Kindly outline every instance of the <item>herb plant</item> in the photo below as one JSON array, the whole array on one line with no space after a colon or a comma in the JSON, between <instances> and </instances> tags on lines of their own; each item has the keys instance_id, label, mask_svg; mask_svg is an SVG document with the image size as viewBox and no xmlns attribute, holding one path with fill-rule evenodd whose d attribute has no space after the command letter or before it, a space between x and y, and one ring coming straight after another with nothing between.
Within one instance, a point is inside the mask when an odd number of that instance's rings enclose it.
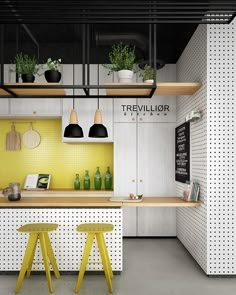
<instances>
[{"instance_id":1,"label":"herb plant","mask_svg":"<svg viewBox=\"0 0 236 295\"><path fill-rule=\"evenodd\" d=\"M117 44L113 44L110 52L109 53L109 59L111 64L107 64L103 65L105 68L109 69L109 71L108 75L109 75L114 71L126 70L137 71L137 64L135 52L135 46L131 47L127 44L121 42Z\"/></svg>"},{"instance_id":2,"label":"herb plant","mask_svg":"<svg viewBox=\"0 0 236 295\"><path fill-rule=\"evenodd\" d=\"M52 70L57 71L59 70L61 63L61 59L53 60L50 58L48 58L47 62L45 63L47 64L45 64L48 69L48 70Z\"/></svg>"},{"instance_id":3,"label":"herb plant","mask_svg":"<svg viewBox=\"0 0 236 295\"><path fill-rule=\"evenodd\" d=\"M21 52L15 56L15 61L14 59L16 66L16 73L20 75L25 74L31 74L33 75L37 73L38 72L37 61L36 57L34 56L30 56Z\"/></svg>"},{"instance_id":4,"label":"herb plant","mask_svg":"<svg viewBox=\"0 0 236 295\"><path fill-rule=\"evenodd\" d=\"M154 69L150 66L151 65L145 64L144 69L140 71L139 76L143 78L143 81L151 79L154 79Z\"/></svg>"}]
</instances>

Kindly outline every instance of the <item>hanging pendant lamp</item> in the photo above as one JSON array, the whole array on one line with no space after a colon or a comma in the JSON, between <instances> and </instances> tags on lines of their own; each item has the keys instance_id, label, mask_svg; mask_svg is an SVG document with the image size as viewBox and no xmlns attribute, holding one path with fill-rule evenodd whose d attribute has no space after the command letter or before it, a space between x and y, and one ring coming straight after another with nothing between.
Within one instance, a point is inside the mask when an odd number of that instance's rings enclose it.
<instances>
[{"instance_id":1,"label":"hanging pendant lamp","mask_svg":"<svg viewBox=\"0 0 236 295\"><path fill-rule=\"evenodd\" d=\"M99 108L99 87L98 89L98 96L97 105L97 109L95 113L94 120L94 125L90 127L89 134L88 136L90 137L97 138L104 138L108 137L108 134L107 129L103 124L102 120L102 116L101 112ZM97 65L97 75L98 85L99 83L99 65Z\"/></svg>"},{"instance_id":2,"label":"hanging pendant lamp","mask_svg":"<svg viewBox=\"0 0 236 295\"><path fill-rule=\"evenodd\" d=\"M82 128L78 125L78 117L77 113L75 109L75 104L74 91L74 87L73 90L73 109L72 109L70 114L69 125L65 128L64 133L64 137L73 138L80 138L84 137ZM73 86L74 84L74 63L73 65Z\"/></svg>"},{"instance_id":3,"label":"hanging pendant lamp","mask_svg":"<svg viewBox=\"0 0 236 295\"><path fill-rule=\"evenodd\" d=\"M78 116L76 110L74 108L74 98L73 101L73 109L71 111L69 123L69 125L65 128L64 133L64 137L75 138L80 138L84 137L82 128L78 124Z\"/></svg>"},{"instance_id":4,"label":"hanging pendant lamp","mask_svg":"<svg viewBox=\"0 0 236 295\"><path fill-rule=\"evenodd\" d=\"M107 129L102 123L102 116L101 112L98 107L95 113L94 120L94 125L90 127L89 133L89 137L98 138L103 138L108 137Z\"/></svg>"}]
</instances>

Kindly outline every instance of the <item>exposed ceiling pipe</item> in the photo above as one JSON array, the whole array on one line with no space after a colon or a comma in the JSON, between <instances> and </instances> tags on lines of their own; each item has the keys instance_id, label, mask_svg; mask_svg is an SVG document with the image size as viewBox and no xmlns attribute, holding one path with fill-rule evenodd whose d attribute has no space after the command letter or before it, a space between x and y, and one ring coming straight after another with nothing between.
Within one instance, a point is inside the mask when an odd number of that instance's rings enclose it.
<instances>
[{"instance_id":1,"label":"exposed ceiling pipe","mask_svg":"<svg viewBox=\"0 0 236 295\"><path fill-rule=\"evenodd\" d=\"M141 51L143 55L143 59L141 63L139 64L140 68L144 68L145 64L149 64L148 53L149 51L148 46L149 42L148 38L144 35L136 32L114 32L96 31L95 34L96 45L99 46L111 46L116 43L121 42L125 42L132 46L134 46ZM156 61L157 66L156 67L157 69L161 69L165 64L164 60L158 59Z\"/></svg>"}]
</instances>

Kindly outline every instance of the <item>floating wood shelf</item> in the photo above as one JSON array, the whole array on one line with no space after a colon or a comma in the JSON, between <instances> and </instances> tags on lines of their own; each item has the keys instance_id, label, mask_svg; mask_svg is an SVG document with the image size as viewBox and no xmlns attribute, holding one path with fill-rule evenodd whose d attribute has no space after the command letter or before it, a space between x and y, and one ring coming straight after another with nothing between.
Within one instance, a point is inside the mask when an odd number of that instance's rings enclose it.
<instances>
[{"instance_id":1,"label":"floating wood shelf","mask_svg":"<svg viewBox=\"0 0 236 295\"><path fill-rule=\"evenodd\" d=\"M154 96L168 96L187 95L192 95L203 85L200 83L157 83L157 87L154 93ZM115 95L113 96L120 95L147 95L150 93L150 89L137 89L133 88L135 89L106 89L106 94L109 95ZM150 83L107 83L106 85L112 86L121 85L127 85L134 86L134 87L138 85L153 85Z\"/></svg>"},{"instance_id":2,"label":"floating wood shelf","mask_svg":"<svg viewBox=\"0 0 236 295\"><path fill-rule=\"evenodd\" d=\"M4 86L6 87L17 95L22 96L42 96L47 97L61 95L61 96L65 96L65 90L60 88L35 88L35 86L54 86L60 85L57 83L5 83ZM3 89L0 89L0 95L12 96L7 92ZM32 88L24 88L21 86L32 86ZM20 86L16 88L11 88L11 86Z\"/></svg>"}]
</instances>

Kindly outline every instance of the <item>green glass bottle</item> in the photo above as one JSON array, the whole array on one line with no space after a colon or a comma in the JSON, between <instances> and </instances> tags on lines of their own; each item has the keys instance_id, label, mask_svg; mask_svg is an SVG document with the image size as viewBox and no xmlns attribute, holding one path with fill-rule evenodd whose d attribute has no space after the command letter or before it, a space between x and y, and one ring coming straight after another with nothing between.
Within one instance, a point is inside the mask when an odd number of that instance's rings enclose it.
<instances>
[{"instance_id":1,"label":"green glass bottle","mask_svg":"<svg viewBox=\"0 0 236 295\"><path fill-rule=\"evenodd\" d=\"M76 174L76 176L74 182L74 188L75 190L79 190L80 189L80 185L79 174Z\"/></svg>"},{"instance_id":2,"label":"green glass bottle","mask_svg":"<svg viewBox=\"0 0 236 295\"><path fill-rule=\"evenodd\" d=\"M84 183L84 190L90 190L90 178L88 172L90 171L86 170L85 169Z\"/></svg>"},{"instance_id":3,"label":"green glass bottle","mask_svg":"<svg viewBox=\"0 0 236 295\"><path fill-rule=\"evenodd\" d=\"M100 171L98 166L97 169L97 170L95 174L94 181L94 186L95 190L101 190L102 181Z\"/></svg>"},{"instance_id":4,"label":"green glass bottle","mask_svg":"<svg viewBox=\"0 0 236 295\"><path fill-rule=\"evenodd\" d=\"M112 177L110 172L110 168L108 165L107 170L105 176L105 190L111 190L112 186Z\"/></svg>"}]
</instances>

